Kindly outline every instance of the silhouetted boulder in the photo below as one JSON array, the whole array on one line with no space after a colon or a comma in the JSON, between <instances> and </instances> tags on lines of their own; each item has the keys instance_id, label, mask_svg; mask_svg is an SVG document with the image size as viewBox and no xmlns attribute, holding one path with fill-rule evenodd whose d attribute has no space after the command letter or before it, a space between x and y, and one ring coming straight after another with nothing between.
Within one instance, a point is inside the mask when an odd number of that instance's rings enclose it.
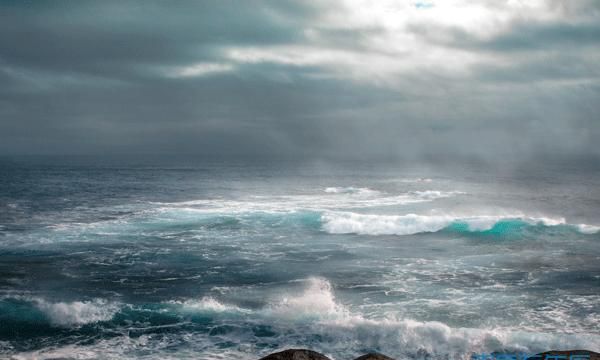
<instances>
[{"instance_id":1,"label":"silhouetted boulder","mask_svg":"<svg viewBox=\"0 0 600 360\"><path fill-rule=\"evenodd\" d=\"M317 352L309 350L303 349L289 349L280 352L274 353L260 359L261 360L330 360L329 358Z\"/></svg>"},{"instance_id":2,"label":"silhouetted boulder","mask_svg":"<svg viewBox=\"0 0 600 360\"><path fill-rule=\"evenodd\" d=\"M595 352L584 350L576 350L554 351L550 351L544 352L528 358L530 360L600 360L600 354ZM274 353L260 359L261 360L330 360L329 358L317 352L304 349L290 349L275 353ZM374 353L370 353L354 359L357 360L394 360L394 359L382 354Z\"/></svg>"},{"instance_id":3,"label":"silhouetted boulder","mask_svg":"<svg viewBox=\"0 0 600 360\"><path fill-rule=\"evenodd\" d=\"M548 360L572 360L571 355L580 355L589 356L589 360L600 360L600 353L598 353L586 350L573 350L557 351L553 350L542 353L538 354L534 357L530 357L527 359L534 360L544 360L548 357ZM559 358L555 357L557 356L562 356ZM580 358L577 360L581 360Z\"/></svg>"}]
</instances>

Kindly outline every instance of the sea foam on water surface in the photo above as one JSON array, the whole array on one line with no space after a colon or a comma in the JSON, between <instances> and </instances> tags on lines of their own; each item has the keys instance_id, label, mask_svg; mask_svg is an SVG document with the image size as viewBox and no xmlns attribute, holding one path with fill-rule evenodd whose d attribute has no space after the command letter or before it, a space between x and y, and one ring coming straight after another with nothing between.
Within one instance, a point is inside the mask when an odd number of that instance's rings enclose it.
<instances>
[{"instance_id":1,"label":"sea foam on water surface","mask_svg":"<svg viewBox=\"0 0 600 360\"><path fill-rule=\"evenodd\" d=\"M569 226L582 233L591 234L598 232L600 227L583 224L567 224L564 218L530 217L522 214L506 215L489 215L467 216L445 215L428 215L410 214L400 215L368 214L337 211L329 211L322 214L321 218L324 230L329 233L338 234L387 235L408 235L431 232L437 232L447 228L452 225L465 225L465 230L471 232L481 232L491 230L499 223L512 221L520 225L527 225L534 226L540 224L546 226L555 226L564 225Z\"/></svg>"},{"instance_id":2,"label":"sea foam on water surface","mask_svg":"<svg viewBox=\"0 0 600 360\"><path fill-rule=\"evenodd\" d=\"M72 301L50 301L40 297L33 296L7 295L2 298L1 301L16 301L24 303L40 311L52 325L59 327L76 327L92 323L111 320L113 317L122 307L120 303L98 298L90 300ZM17 308L21 311L28 311L28 308ZM14 313L14 316L27 315L25 314Z\"/></svg>"},{"instance_id":3,"label":"sea foam on water surface","mask_svg":"<svg viewBox=\"0 0 600 360\"><path fill-rule=\"evenodd\" d=\"M396 358L416 358L425 354L435 359L455 358L468 359L472 353L488 353L492 351L537 352L552 348L585 348L597 351L600 343L600 335L588 334L566 334L517 330L505 328L470 328L452 327L439 321L419 321L408 318L388 318L369 319L337 301L332 284L325 278L312 277L299 281L301 289L289 289L276 296L265 306L259 309L245 309L208 297L198 300L170 301L170 305L182 306L183 312L235 312L239 317L230 319L228 323L237 319L246 325L233 332L220 333L215 336L197 333L177 333L161 335L162 341L148 341L158 335L146 335L136 338L121 336L85 345L58 346L40 351L14 354L16 359L32 359L64 354L77 359L131 355L142 349L151 350L155 358L177 358L181 356L195 356L199 358L208 358L216 343L229 343L237 359L256 359L258 350L252 345L259 341L266 344L275 342L277 347L315 347L330 353L347 354L357 353L366 348L377 349ZM98 300L91 302L54 303L39 302L43 310L53 317L63 318L61 325L74 325L92 321L106 321L114 312L108 302ZM251 328L261 324L269 324L272 333L268 337L252 335ZM182 339L191 345L180 354L169 349L172 344L181 343Z\"/></svg>"}]
</instances>

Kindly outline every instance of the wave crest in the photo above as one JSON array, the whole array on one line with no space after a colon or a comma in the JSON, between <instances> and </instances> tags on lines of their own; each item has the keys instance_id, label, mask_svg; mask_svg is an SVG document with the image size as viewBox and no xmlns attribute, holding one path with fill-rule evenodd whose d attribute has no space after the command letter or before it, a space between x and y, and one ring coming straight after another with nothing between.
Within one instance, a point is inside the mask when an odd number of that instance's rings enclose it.
<instances>
[{"instance_id":1,"label":"wave crest","mask_svg":"<svg viewBox=\"0 0 600 360\"><path fill-rule=\"evenodd\" d=\"M115 314L119 311L120 305L116 303L112 303L102 299L96 299L89 301L59 302L49 302L43 299L36 298L32 301L35 306L47 316L52 324L59 326L78 326L103 321L108 321L112 319Z\"/></svg>"},{"instance_id":2,"label":"wave crest","mask_svg":"<svg viewBox=\"0 0 600 360\"><path fill-rule=\"evenodd\" d=\"M468 359L472 353L488 353L494 351L525 352L538 352L552 348L585 348L596 350L600 339L597 334L589 333L569 334L519 330L511 328L472 328L454 327L438 321L421 321L409 318L368 318L360 312L354 312L338 300L332 285L327 279L312 277L301 281L301 290L287 290L269 305L255 310L243 309L223 303L211 297L205 297L199 300L171 301L166 304L181 306L181 311L244 312L238 319L240 327L233 331L224 331L212 336L201 333L182 332L165 333L166 341L148 341L148 336L133 338L128 335L116 338L104 339L94 343L86 343L17 354L18 358L36 358L64 354L72 355L85 353L90 358L106 356L111 357L122 357L122 353L133 351L141 345L146 349L151 346L153 353L160 354L165 351L172 355L171 343L180 343L182 335L192 345L189 354L194 355L219 348L219 344L247 344L253 341L259 341L276 347L282 344L315 347L348 357L365 348L375 349L399 358L420 358L445 359L449 358ZM46 314L53 314L60 317L65 325L68 318L64 312L73 311L79 315L70 319L69 323L80 323L84 318L88 321L108 319L109 313L99 314L96 307L106 308L110 303L100 300L66 303L51 303L38 300ZM240 347L239 358L251 359L257 356L254 348ZM165 307L151 307L152 311L165 312Z\"/></svg>"},{"instance_id":3,"label":"wave crest","mask_svg":"<svg viewBox=\"0 0 600 360\"><path fill-rule=\"evenodd\" d=\"M333 234L391 235L407 235L436 232L447 229L462 232L491 232L500 234L517 228L540 225L547 226L555 226L564 225L586 234L596 233L600 231L600 227L583 224L567 224L564 218L527 217L520 214L510 216L492 216L486 215L466 217L447 215L419 215L415 214L395 215L362 214L350 212L327 212L322 215L322 228L327 232Z\"/></svg>"},{"instance_id":4,"label":"wave crest","mask_svg":"<svg viewBox=\"0 0 600 360\"><path fill-rule=\"evenodd\" d=\"M337 303L335 297L331 283L323 278L312 277L305 280L305 287L302 292L298 294L288 293L278 299L269 306L265 311L269 315L284 318L317 319L320 320L345 319L350 316L349 310L344 306Z\"/></svg>"},{"instance_id":5,"label":"wave crest","mask_svg":"<svg viewBox=\"0 0 600 360\"><path fill-rule=\"evenodd\" d=\"M192 299L181 301L169 301L168 304L179 306L181 306L184 310L193 311L212 312L216 313L229 312L239 312L241 313L248 312L248 310L240 308L236 306L228 304L224 304L213 298L213 297L206 296L199 300Z\"/></svg>"}]
</instances>

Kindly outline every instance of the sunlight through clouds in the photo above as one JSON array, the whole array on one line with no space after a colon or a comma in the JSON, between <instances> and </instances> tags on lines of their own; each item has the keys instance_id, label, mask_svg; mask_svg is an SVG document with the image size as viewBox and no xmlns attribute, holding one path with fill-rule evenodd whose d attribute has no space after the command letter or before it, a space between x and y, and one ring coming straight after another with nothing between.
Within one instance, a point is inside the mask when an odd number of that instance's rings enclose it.
<instances>
[{"instance_id":1,"label":"sunlight through clouds","mask_svg":"<svg viewBox=\"0 0 600 360\"><path fill-rule=\"evenodd\" d=\"M185 78L186 77L192 77L203 76L216 73L220 73L232 71L235 69L231 64L213 63L198 63L188 66L178 67L168 72L169 76Z\"/></svg>"}]
</instances>

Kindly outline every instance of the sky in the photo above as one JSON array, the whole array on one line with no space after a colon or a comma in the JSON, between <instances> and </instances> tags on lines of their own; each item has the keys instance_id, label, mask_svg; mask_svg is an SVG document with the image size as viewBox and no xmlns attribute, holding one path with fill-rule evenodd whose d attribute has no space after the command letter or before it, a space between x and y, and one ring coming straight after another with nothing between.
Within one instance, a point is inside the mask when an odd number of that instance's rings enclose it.
<instances>
[{"instance_id":1,"label":"sky","mask_svg":"<svg viewBox=\"0 0 600 360\"><path fill-rule=\"evenodd\" d=\"M0 1L0 154L187 154L265 158L382 159L437 160L470 158L493 161L503 159L600 158L600 55L600 0L481 0L415 0L214 1Z\"/></svg>"}]
</instances>

